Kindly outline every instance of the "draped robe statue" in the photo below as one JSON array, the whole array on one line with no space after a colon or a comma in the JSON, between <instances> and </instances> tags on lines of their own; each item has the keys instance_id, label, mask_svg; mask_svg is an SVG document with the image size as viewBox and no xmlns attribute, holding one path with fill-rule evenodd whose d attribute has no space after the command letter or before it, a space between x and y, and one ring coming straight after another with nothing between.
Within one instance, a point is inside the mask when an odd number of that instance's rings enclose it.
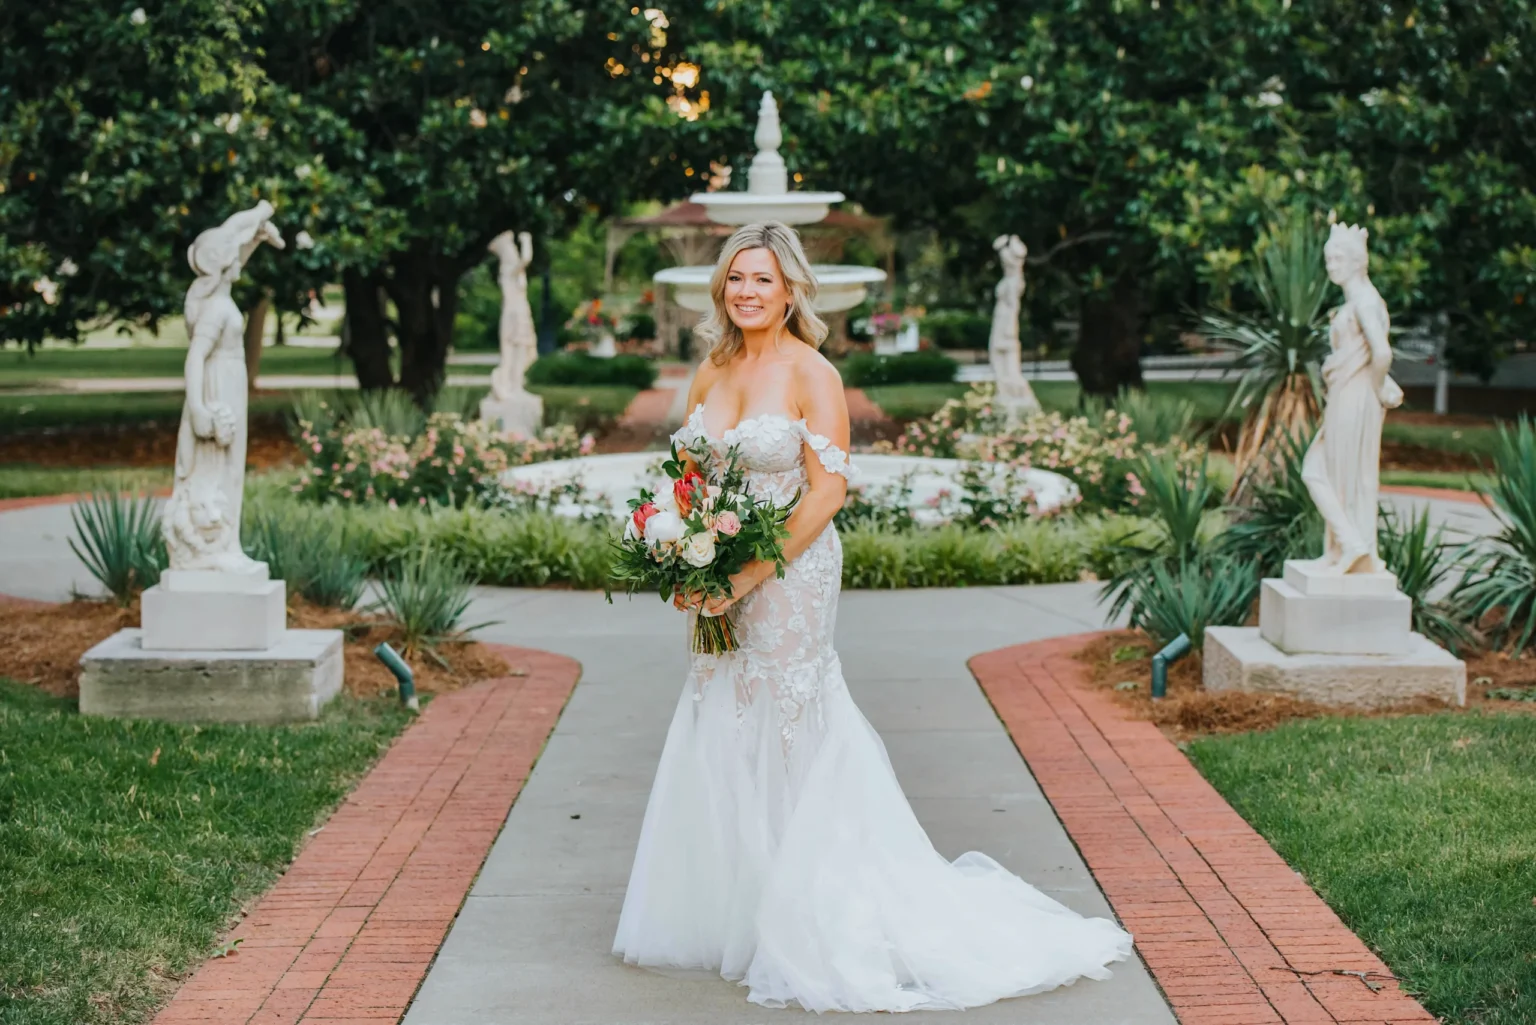
<instances>
[{"instance_id":1,"label":"draped robe statue","mask_svg":"<svg viewBox=\"0 0 1536 1025\"><path fill-rule=\"evenodd\" d=\"M231 297L231 288L255 249L264 241L282 249L284 240L270 221L274 207L264 200L252 208L232 215L223 224L202 232L188 248L188 262L197 277L185 296L185 319L190 343L184 369L185 399L176 448L173 491L162 518L171 571L213 570L265 578L265 565L247 558L239 541L248 428L248 384L243 343L243 316Z\"/></svg>"},{"instance_id":2,"label":"draped robe statue","mask_svg":"<svg viewBox=\"0 0 1536 1025\"><path fill-rule=\"evenodd\" d=\"M1305 457L1302 477L1326 525L1325 550L1316 567L1337 574L1380 572L1385 568L1376 551L1381 437L1385 411L1402 403L1403 391L1388 374L1393 356L1389 344L1389 315L1383 300L1368 278L1367 232L1364 228L1334 224L1324 250L1328 276L1344 290L1345 303L1334 312L1330 326L1331 353L1324 364L1325 401L1322 424Z\"/></svg>"},{"instance_id":3,"label":"draped robe statue","mask_svg":"<svg viewBox=\"0 0 1536 1025\"><path fill-rule=\"evenodd\" d=\"M1004 273L995 290L996 299L989 341L989 361L994 372L997 402L1011 417L1039 411L1040 406L1028 382L1022 374L1022 350L1019 332L1019 320L1024 287L1024 266L1028 247L1015 235L997 237L994 243Z\"/></svg>"},{"instance_id":4,"label":"draped robe statue","mask_svg":"<svg viewBox=\"0 0 1536 1025\"><path fill-rule=\"evenodd\" d=\"M527 269L533 258L531 233L506 231L495 237L487 248L499 258L498 280L503 300L499 327L500 361L491 376L492 395L496 400L507 400L525 391L524 375L537 356L537 340L527 293Z\"/></svg>"}]
</instances>

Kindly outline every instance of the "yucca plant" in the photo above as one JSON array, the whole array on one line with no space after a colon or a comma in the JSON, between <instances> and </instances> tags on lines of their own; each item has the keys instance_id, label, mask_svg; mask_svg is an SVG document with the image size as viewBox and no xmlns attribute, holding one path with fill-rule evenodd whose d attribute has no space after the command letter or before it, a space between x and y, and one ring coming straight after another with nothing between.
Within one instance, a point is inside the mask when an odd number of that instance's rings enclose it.
<instances>
[{"instance_id":1,"label":"yucca plant","mask_svg":"<svg viewBox=\"0 0 1536 1025\"><path fill-rule=\"evenodd\" d=\"M121 605L128 605L137 593L156 584L168 561L157 503L149 495L128 495L98 490L70 508L75 537L68 539L69 546L87 569Z\"/></svg>"},{"instance_id":2,"label":"yucca plant","mask_svg":"<svg viewBox=\"0 0 1536 1025\"><path fill-rule=\"evenodd\" d=\"M1153 563L1130 582L1126 590L1131 626L1142 629L1160 646L1184 633L1196 649L1202 648L1206 627L1218 625L1241 625L1246 621L1259 589L1259 579L1251 564L1227 557L1205 553L1182 563Z\"/></svg>"},{"instance_id":3,"label":"yucca plant","mask_svg":"<svg viewBox=\"0 0 1536 1025\"><path fill-rule=\"evenodd\" d=\"M1411 599L1413 629L1453 651L1468 642L1470 635L1458 609L1444 598L1461 566L1461 546L1445 540L1442 526L1431 529L1427 507L1409 518L1400 517L1390 506L1382 506L1378 528L1378 551L1384 563L1396 576L1399 589Z\"/></svg>"},{"instance_id":4,"label":"yucca plant","mask_svg":"<svg viewBox=\"0 0 1536 1025\"><path fill-rule=\"evenodd\" d=\"M361 391L350 402L343 416L351 428L379 428L388 436L415 439L425 427L426 415L407 392L397 389Z\"/></svg>"},{"instance_id":5,"label":"yucca plant","mask_svg":"<svg viewBox=\"0 0 1536 1025\"><path fill-rule=\"evenodd\" d=\"M1126 389L1119 393L1111 404L1095 396L1085 396L1081 401L1083 412L1092 421L1098 421L1109 408L1129 418L1138 440L1146 445L1165 445L1178 439L1193 440L1198 433L1195 427L1197 408L1192 401L1178 396L1154 393L1138 389Z\"/></svg>"},{"instance_id":6,"label":"yucca plant","mask_svg":"<svg viewBox=\"0 0 1536 1025\"><path fill-rule=\"evenodd\" d=\"M345 531L333 517L331 510L296 507L290 504L268 506L254 504L248 509L243 530L243 544L248 555L267 564L272 577L284 580L289 591L317 605L348 610L356 606L366 588L368 565L366 559L350 545Z\"/></svg>"},{"instance_id":7,"label":"yucca plant","mask_svg":"<svg viewBox=\"0 0 1536 1025\"><path fill-rule=\"evenodd\" d=\"M1490 486L1481 489L1485 499L1496 508L1505 526L1496 536L1469 547L1466 571L1450 601L1468 620L1486 629L1490 640L1498 647L1523 653L1536 637L1536 433L1530 420L1523 415L1513 428L1501 425L1494 455Z\"/></svg>"},{"instance_id":8,"label":"yucca plant","mask_svg":"<svg viewBox=\"0 0 1536 1025\"><path fill-rule=\"evenodd\" d=\"M1111 602L1109 613L1111 618L1119 616L1133 600L1132 584L1145 576L1152 565L1175 567L1196 560L1204 546L1203 525L1206 509L1216 498L1204 461L1196 465L1182 464L1168 457L1147 457L1140 462L1137 474L1146 492L1138 509L1150 519L1149 527L1119 546L1116 561L1118 568L1100 591L1100 602Z\"/></svg>"},{"instance_id":9,"label":"yucca plant","mask_svg":"<svg viewBox=\"0 0 1536 1025\"><path fill-rule=\"evenodd\" d=\"M434 398L431 410L436 413L452 413L466 421L478 419L480 402L485 390L462 387L443 387Z\"/></svg>"},{"instance_id":10,"label":"yucca plant","mask_svg":"<svg viewBox=\"0 0 1536 1025\"><path fill-rule=\"evenodd\" d=\"M1302 477L1302 465L1313 434L1308 431L1280 433L1266 457L1270 462L1270 471L1255 477L1242 505L1231 508L1232 523L1217 541L1216 550L1220 554L1255 564L1261 576L1279 576L1285 559L1316 557L1322 553L1325 526Z\"/></svg>"},{"instance_id":11,"label":"yucca plant","mask_svg":"<svg viewBox=\"0 0 1536 1025\"><path fill-rule=\"evenodd\" d=\"M409 656L425 651L446 666L435 650L439 643L460 638L468 632L492 624L488 621L470 626L461 626L460 621L471 603L472 577L454 561L424 547L381 575L379 583L381 598L373 605L401 630L404 653Z\"/></svg>"},{"instance_id":12,"label":"yucca plant","mask_svg":"<svg viewBox=\"0 0 1536 1025\"><path fill-rule=\"evenodd\" d=\"M1304 432L1321 410L1321 366L1329 351L1327 303L1329 284L1323 260L1324 239L1321 227L1298 208L1283 222L1272 224L1256 246L1249 280L1261 306L1256 313L1211 308L1200 317L1199 330L1210 342L1236 353L1240 376L1228 408L1229 415L1243 410L1244 420L1235 456L1237 472L1234 493L1241 494L1252 471L1266 467L1263 458L1272 439Z\"/></svg>"}]
</instances>

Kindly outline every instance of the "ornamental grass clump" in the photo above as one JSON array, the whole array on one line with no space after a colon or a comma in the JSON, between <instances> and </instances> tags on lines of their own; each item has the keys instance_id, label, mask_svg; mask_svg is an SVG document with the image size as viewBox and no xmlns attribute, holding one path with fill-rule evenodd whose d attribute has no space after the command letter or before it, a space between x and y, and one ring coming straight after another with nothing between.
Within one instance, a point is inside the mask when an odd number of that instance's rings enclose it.
<instances>
[{"instance_id":1,"label":"ornamental grass clump","mask_svg":"<svg viewBox=\"0 0 1536 1025\"><path fill-rule=\"evenodd\" d=\"M1451 600L1460 613L1477 626L1494 646L1521 654L1531 649L1536 641L1536 431L1528 417L1522 416L1514 427L1501 426L1493 460L1492 484L1482 490L1485 499L1495 507L1504 525L1498 534L1469 550L1467 566Z\"/></svg>"},{"instance_id":2,"label":"ornamental grass clump","mask_svg":"<svg viewBox=\"0 0 1536 1025\"><path fill-rule=\"evenodd\" d=\"M464 627L460 622L472 601L471 588L474 582L472 575L452 560L428 548L423 548L381 576L379 582L381 597L374 605L400 630L403 652L408 658L424 651L436 657L436 646L446 641L461 640L466 633L490 625L492 620Z\"/></svg>"},{"instance_id":3,"label":"ornamental grass clump","mask_svg":"<svg viewBox=\"0 0 1536 1025\"><path fill-rule=\"evenodd\" d=\"M69 546L91 574L120 605L128 606L140 591L155 585L168 563L158 504L148 495L125 495L114 492L97 491L71 507L70 513L76 536L67 539Z\"/></svg>"},{"instance_id":4,"label":"ornamental grass clump","mask_svg":"<svg viewBox=\"0 0 1536 1025\"><path fill-rule=\"evenodd\" d=\"M341 521L324 510L308 506L260 501L249 504L242 531L245 554L268 565L270 577L285 581L288 592L319 606L349 610L355 607L365 591L369 566L363 554L357 549Z\"/></svg>"}]
</instances>

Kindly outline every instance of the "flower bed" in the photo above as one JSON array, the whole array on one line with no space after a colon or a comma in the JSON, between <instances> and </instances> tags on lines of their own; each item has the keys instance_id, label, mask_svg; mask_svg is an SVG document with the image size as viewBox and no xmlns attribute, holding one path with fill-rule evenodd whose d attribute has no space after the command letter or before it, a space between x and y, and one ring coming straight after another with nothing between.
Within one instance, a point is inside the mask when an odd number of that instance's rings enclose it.
<instances>
[{"instance_id":1,"label":"flower bed","mask_svg":"<svg viewBox=\"0 0 1536 1025\"><path fill-rule=\"evenodd\" d=\"M348 503L380 502L389 506L494 501L501 491L500 476L509 466L576 456L592 450L591 436L579 437L573 427L562 425L544 429L535 439L495 430L483 421L464 419L459 413L433 413L417 434L392 433L379 425L353 425L333 417L298 418L296 428L300 450L307 464L293 490L302 498L314 501L337 500Z\"/></svg>"},{"instance_id":2,"label":"flower bed","mask_svg":"<svg viewBox=\"0 0 1536 1025\"><path fill-rule=\"evenodd\" d=\"M991 385L975 387L963 397L947 401L931 418L909 424L904 434L888 447L896 453L945 458L966 458L1024 468L1046 469L1067 476L1079 487L1084 508L1102 511L1137 510L1145 493L1137 468L1143 457L1170 455L1183 464L1198 462L1204 451L1180 439L1153 445L1140 438L1129 415L1109 409L1097 416L1038 413L1010 426L995 404Z\"/></svg>"}]
</instances>

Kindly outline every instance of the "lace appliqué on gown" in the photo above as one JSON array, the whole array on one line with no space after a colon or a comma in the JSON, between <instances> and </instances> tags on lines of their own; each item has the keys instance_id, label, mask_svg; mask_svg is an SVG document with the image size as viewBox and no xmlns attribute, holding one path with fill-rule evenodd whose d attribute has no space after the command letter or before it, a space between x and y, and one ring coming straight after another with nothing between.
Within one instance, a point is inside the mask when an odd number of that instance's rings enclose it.
<instances>
[{"instance_id":1,"label":"lace appliqu\u00e9 on gown","mask_svg":"<svg viewBox=\"0 0 1536 1025\"><path fill-rule=\"evenodd\" d=\"M748 1000L773 1008L796 1004L809 1010L882 1011L970 1007L1054 988L1080 978L1108 978L1107 964L1129 956L1132 938L1110 920L1082 918L976 851L950 862L935 851L900 788L880 739L852 702L833 643L842 565L841 543L831 525L777 578L758 586L734 606L740 648L723 656L693 655L653 784L613 949L628 962L648 967L714 970L748 988ZM807 487L807 453L828 471L852 477L849 454L799 421L775 414L749 418L717 438L707 433L700 405L673 439L720 454L737 444L752 495L784 504Z\"/></svg>"},{"instance_id":2,"label":"lace appliqu\u00e9 on gown","mask_svg":"<svg viewBox=\"0 0 1536 1025\"><path fill-rule=\"evenodd\" d=\"M763 687L768 689L777 712L781 741L788 750L807 716L816 729L824 726L819 692L824 680L841 681L840 667L830 643L842 570L842 549L835 530L829 525L804 553L786 567L785 577L764 582L743 598L733 609L741 643L738 651L722 656L696 655L690 673L696 701L714 678L724 675L734 681L738 726L745 726L746 713ZM704 427L703 406L698 406L671 440L722 459L729 448L738 445L748 492L758 499L784 505L808 487L803 448L808 447L827 471L851 479L856 473L847 453L824 436L811 432L805 422L774 413L748 418L716 439Z\"/></svg>"}]
</instances>

